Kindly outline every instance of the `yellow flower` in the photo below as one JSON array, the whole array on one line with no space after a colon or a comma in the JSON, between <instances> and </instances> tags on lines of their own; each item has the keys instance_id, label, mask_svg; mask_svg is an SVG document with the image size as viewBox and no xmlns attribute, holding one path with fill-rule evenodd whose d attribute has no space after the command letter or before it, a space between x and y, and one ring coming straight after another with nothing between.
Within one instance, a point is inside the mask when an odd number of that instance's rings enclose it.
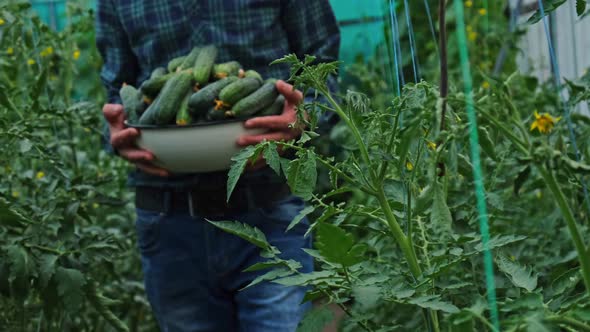
<instances>
[{"instance_id":1,"label":"yellow flower","mask_svg":"<svg viewBox=\"0 0 590 332\"><path fill-rule=\"evenodd\" d=\"M7 50L7 54L10 55L14 54L14 49L13 47L9 47Z\"/></svg>"},{"instance_id":2,"label":"yellow flower","mask_svg":"<svg viewBox=\"0 0 590 332\"><path fill-rule=\"evenodd\" d=\"M80 56L80 52L79 50L75 50L73 53L73 58L74 60L78 60Z\"/></svg>"},{"instance_id":3,"label":"yellow flower","mask_svg":"<svg viewBox=\"0 0 590 332\"><path fill-rule=\"evenodd\" d=\"M46 57L52 54L53 54L53 48L50 46L46 48L40 52L40 56L42 57Z\"/></svg>"},{"instance_id":4,"label":"yellow flower","mask_svg":"<svg viewBox=\"0 0 590 332\"><path fill-rule=\"evenodd\" d=\"M535 116L535 120L532 124L530 128L530 132L536 129L541 133L544 134L550 132L554 126L561 118L562 117L555 118L551 116L551 115L547 113L543 113L542 115L539 115L537 111L535 111L534 116Z\"/></svg>"},{"instance_id":5,"label":"yellow flower","mask_svg":"<svg viewBox=\"0 0 590 332\"><path fill-rule=\"evenodd\" d=\"M482 87L485 89L489 89L490 87L490 83L486 81L485 80L482 84Z\"/></svg>"},{"instance_id":6,"label":"yellow flower","mask_svg":"<svg viewBox=\"0 0 590 332\"><path fill-rule=\"evenodd\" d=\"M465 0L465 6L468 8L472 7L473 3L471 0L467 0L466 2Z\"/></svg>"},{"instance_id":7,"label":"yellow flower","mask_svg":"<svg viewBox=\"0 0 590 332\"><path fill-rule=\"evenodd\" d=\"M414 164L413 166L412 162L408 161L406 163L406 168L408 171L412 171L414 168Z\"/></svg>"},{"instance_id":8,"label":"yellow flower","mask_svg":"<svg viewBox=\"0 0 590 332\"><path fill-rule=\"evenodd\" d=\"M5 24L5 20L1 18L0 19L0 26Z\"/></svg>"},{"instance_id":9,"label":"yellow flower","mask_svg":"<svg viewBox=\"0 0 590 332\"><path fill-rule=\"evenodd\" d=\"M86 133L90 133L91 131L89 128L85 127L84 130Z\"/></svg>"},{"instance_id":10,"label":"yellow flower","mask_svg":"<svg viewBox=\"0 0 590 332\"><path fill-rule=\"evenodd\" d=\"M469 31L471 32L468 32L468 38L470 41L474 41L476 40L478 35L477 32L473 31Z\"/></svg>"},{"instance_id":11,"label":"yellow flower","mask_svg":"<svg viewBox=\"0 0 590 332\"><path fill-rule=\"evenodd\" d=\"M40 171L38 172L37 172L36 176L37 180L39 180L45 177L45 176L44 172Z\"/></svg>"},{"instance_id":12,"label":"yellow flower","mask_svg":"<svg viewBox=\"0 0 590 332\"><path fill-rule=\"evenodd\" d=\"M16 198L20 197L20 193L16 191L13 191L12 193L12 197Z\"/></svg>"},{"instance_id":13,"label":"yellow flower","mask_svg":"<svg viewBox=\"0 0 590 332\"><path fill-rule=\"evenodd\" d=\"M92 206L94 209L98 209L99 208L99 204L97 203L93 203Z\"/></svg>"},{"instance_id":14,"label":"yellow flower","mask_svg":"<svg viewBox=\"0 0 590 332\"><path fill-rule=\"evenodd\" d=\"M35 60L31 59L28 59L27 62L28 65L34 65L36 63Z\"/></svg>"},{"instance_id":15,"label":"yellow flower","mask_svg":"<svg viewBox=\"0 0 590 332\"><path fill-rule=\"evenodd\" d=\"M466 28L467 31L473 31L473 29L471 25L467 25Z\"/></svg>"},{"instance_id":16,"label":"yellow flower","mask_svg":"<svg viewBox=\"0 0 590 332\"><path fill-rule=\"evenodd\" d=\"M478 9L480 10L478 11L481 16L483 16L487 15L487 10L484 8L480 8L482 9Z\"/></svg>"},{"instance_id":17,"label":"yellow flower","mask_svg":"<svg viewBox=\"0 0 590 332\"><path fill-rule=\"evenodd\" d=\"M434 150L436 150L437 146L437 144L433 142L429 141L426 141L426 143L429 149Z\"/></svg>"}]
</instances>

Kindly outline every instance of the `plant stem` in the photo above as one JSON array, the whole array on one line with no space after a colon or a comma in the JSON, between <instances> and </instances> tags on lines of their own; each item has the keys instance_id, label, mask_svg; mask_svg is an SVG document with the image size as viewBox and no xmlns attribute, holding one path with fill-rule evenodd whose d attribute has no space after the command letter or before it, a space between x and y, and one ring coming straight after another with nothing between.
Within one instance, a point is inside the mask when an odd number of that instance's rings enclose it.
<instances>
[{"instance_id":1,"label":"plant stem","mask_svg":"<svg viewBox=\"0 0 590 332\"><path fill-rule=\"evenodd\" d=\"M584 332L590 332L590 325L588 325L575 319L569 317L555 316L551 316L546 318L545 319L545 320L550 322L567 325L574 327L575 327L577 331Z\"/></svg>"},{"instance_id":2,"label":"plant stem","mask_svg":"<svg viewBox=\"0 0 590 332\"><path fill-rule=\"evenodd\" d=\"M448 95L448 68L447 45L446 22L446 0L439 0L439 39L441 80L440 85L440 98L442 98L442 106L440 128L441 132L445 130L445 123L447 108L447 103L446 99Z\"/></svg>"},{"instance_id":3,"label":"plant stem","mask_svg":"<svg viewBox=\"0 0 590 332\"><path fill-rule=\"evenodd\" d=\"M385 153L388 155L392 153L393 146L395 142L395 138L397 137L398 128L398 124L400 115L400 112L397 112L394 123L393 127L393 131L390 137L390 140L387 146ZM381 179L385 178L389 164L389 163L386 159L382 162L380 174L379 178Z\"/></svg>"},{"instance_id":4,"label":"plant stem","mask_svg":"<svg viewBox=\"0 0 590 332\"><path fill-rule=\"evenodd\" d=\"M586 253L586 248L573 215L573 213L569 205L563 192L559 186L553 174L549 171L542 167L538 167L539 171L544 179L549 188L552 192L558 204L563 216L566 221L568 228L578 255L578 259L581 266L583 279L586 287L586 291L590 294L590 257Z\"/></svg>"},{"instance_id":5,"label":"plant stem","mask_svg":"<svg viewBox=\"0 0 590 332\"><path fill-rule=\"evenodd\" d=\"M404 234L391 208L384 192L383 188L380 188L377 197L385 216L393 236L401 248L404 255L410 268L412 275L416 278L421 277L422 271L420 267L416 256L411 244L408 239Z\"/></svg>"},{"instance_id":6,"label":"plant stem","mask_svg":"<svg viewBox=\"0 0 590 332\"><path fill-rule=\"evenodd\" d=\"M358 129L354 123L346 114L342 109L339 104L335 101L329 91L320 91L328 100L334 108L334 110L338 115L346 124L352 132L356 140L360 150L361 156L368 167L371 173L371 177L374 182L377 177L371 165L371 160L368 152L367 147Z\"/></svg>"}]
</instances>

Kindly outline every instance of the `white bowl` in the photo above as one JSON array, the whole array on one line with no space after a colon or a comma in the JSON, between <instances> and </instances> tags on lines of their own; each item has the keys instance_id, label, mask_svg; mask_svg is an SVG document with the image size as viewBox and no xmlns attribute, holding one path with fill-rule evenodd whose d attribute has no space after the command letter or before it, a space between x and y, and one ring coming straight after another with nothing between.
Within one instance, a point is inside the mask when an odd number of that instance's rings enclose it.
<instances>
[{"instance_id":1,"label":"white bowl","mask_svg":"<svg viewBox=\"0 0 590 332\"><path fill-rule=\"evenodd\" d=\"M230 168L232 157L242 149L235 143L241 135L254 135L264 133L264 129L245 129L242 120L206 123L183 126L158 126L136 125L127 124L127 126L140 129L140 136L136 142L139 147L153 153L155 157L153 164L175 173L200 173L226 170Z\"/></svg>"}]
</instances>

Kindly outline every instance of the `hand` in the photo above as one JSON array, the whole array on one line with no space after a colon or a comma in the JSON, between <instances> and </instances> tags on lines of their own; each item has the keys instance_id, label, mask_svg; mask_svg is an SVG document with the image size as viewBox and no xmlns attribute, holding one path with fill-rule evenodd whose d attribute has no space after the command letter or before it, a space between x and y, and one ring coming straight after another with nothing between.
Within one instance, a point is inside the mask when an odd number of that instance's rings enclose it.
<instances>
[{"instance_id":1,"label":"hand","mask_svg":"<svg viewBox=\"0 0 590 332\"><path fill-rule=\"evenodd\" d=\"M280 80L276 84L277 89L285 98L285 106L281 115L259 117L251 119L245 122L246 129L256 129L254 128L268 129L267 133L256 135L249 135L241 136L236 143L241 146L255 145L264 141L288 141L296 138L301 135L301 128L297 128L297 120L296 107L303 99L303 94L299 91L294 89L292 85ZM247 170L256 170L265 166L266 162L261 156L257 160L248 165ZM278 147L279 153L282 153L282 147Z\"/></svg>"},{"instance_id":2,"label":"hand","mask_svg":"<svg viewBox=\"0 0 590 332\"><path fill-rule=\"evenodd\" d=\"M301 135L301 128L296 127L297 121L296 107L303 99L303 94L299 91L293 89L293 86L283 81L278 81L276 84L277 90L286 98L283 114L278 115L253 118L245 122L246 129L253 129L257 128L264 129L268 129L267 133L256 135L249 135L241 136L236 143L241 146L255 145L264 141L288 141L296 138Z\"/></svg>"},{"instance_id":3,"label":"hand","mask_svg":"<svg viewBox=\"0 0 590 332\"><path fill-rule=\"evenodd\" d=\"M125 128L124 122L125 118L124 110L122 105L114 104L106 104L103 108L103 114L108 123L110 131L110 142L113 147L121 157L134 164L140 169L149 174L165 177L169 175L167 170L157 167L151 164L155 157L151 152L137 148L134 144L135 140L140 136L139 130L132 128Z\"/></svg>"}]
</instances>

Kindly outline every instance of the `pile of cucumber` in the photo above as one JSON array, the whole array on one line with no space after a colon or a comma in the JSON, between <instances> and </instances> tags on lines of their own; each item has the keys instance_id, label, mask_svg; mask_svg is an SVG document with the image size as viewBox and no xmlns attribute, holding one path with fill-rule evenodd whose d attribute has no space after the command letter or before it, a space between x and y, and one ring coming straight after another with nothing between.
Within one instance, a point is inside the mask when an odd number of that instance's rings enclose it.
<instances>
[{"instance_id":1,"label":"pile of cucumber","mask_svg":"<svg viewBox=\"0 0 590 332\"><path fill-rule=\"evenodd\" d=\"M256 116L276 115L282 113L285 98L279 94L275 86L277 79L263 80L260 74L253 70L244 71L239 62L233 61L219 64L215 63L218 53L217 47L210 45L193 48L190 54L171 60L166 68L156 68L149 77L137 90L134 86L123 84L120 94L129 124L150 125L174 125L183 126L196 123L215 122L227 119L244 119Z\"/></svg>"}]
</instances>

